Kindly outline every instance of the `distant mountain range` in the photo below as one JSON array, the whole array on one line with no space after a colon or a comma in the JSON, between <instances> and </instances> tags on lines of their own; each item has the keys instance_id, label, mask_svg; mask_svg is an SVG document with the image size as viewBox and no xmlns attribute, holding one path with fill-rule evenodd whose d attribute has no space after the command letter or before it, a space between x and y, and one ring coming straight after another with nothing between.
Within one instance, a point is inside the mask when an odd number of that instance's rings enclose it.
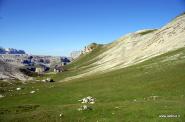
<instances>
[{"instance_id":1,"label":"distant mountain range","mask_svg":"<svg viewBox=\"0 0 185 122\"><path fill-rule=\"evenodd\" d=\"M26 54L24 50L19 50L12 48L5 48L7 49L0 47L0 54Z\"/></svg>"}]
</instances>

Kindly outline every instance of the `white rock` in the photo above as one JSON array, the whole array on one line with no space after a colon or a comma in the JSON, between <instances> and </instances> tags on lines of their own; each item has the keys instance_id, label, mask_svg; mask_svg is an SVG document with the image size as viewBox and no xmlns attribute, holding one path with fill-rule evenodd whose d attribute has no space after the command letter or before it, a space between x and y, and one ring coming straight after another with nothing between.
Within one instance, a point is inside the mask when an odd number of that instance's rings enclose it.
<instances>
[{"instance_id":1,"label":"white rock","mask_svg":"<svg viewBox=\"0 0 185 122\"><path fill-rule=\"evenodd\" d=\"M77 100L80 102L82 102L82 100Z\"/></svg>"},{"instance_id":2,"label":"white rock","mask_svg":"<svg viewBox=\"0 0 185 122\"><path fill-rule=\"evenodd\" d=\"M46 80L42 80L42 82L46 82Z\"/></svg>"},{"instance_id":3,"label":"white rock","mask_svg":"<svg viewBox=\"0 0 185 122\"><path fill-rule=\"evenodd\" d=\"M77 101L79 101L83 103L83 104L86 103L94 104L95 102L95 98L94 98L90 96L87 97L80 100Z\"/></svg>"},{"instance_id":4,"label":"white rock","mask_svg":"<svg viewBox=\"0 0 185 122\"><path fill-rule=\"evenodd\" d=\"M88 96L87 99L89 99L89 100L93 98L90 96Z\"/></svg>"},{"instance_id":5,"label":"white rock","mask_svg":"<svg viewBox=\"0 0 185 122\"><path fill-rule=\"evenodd\" d=\"M61 114L58 116L62 117L63 115L63 113L59 113Z\"/></svg>"},{"instance_id":6,"label":"white rock","mask_svg":"<svg viewBox=\"0 0 185 122\"><path fill-rule=\"evenodd\" d=\"M83 98L82 101L82 103L88 103L88 99L87 98Z\"/></svg>"},{"instance_id":7,"label":"white rock","mask_svg":"<svg viewBox=\"0 0 185 122\"><path fill-rule=\"evenodd\" d=\"M94 104L96 102L90 102L90 104Z\"/></svg>"},{"instance_id":8,"label":"white rock","mask_svg":"<svg viewBox=\"0 0 185 122\"><path fill-rule=\"evenodd\" d=\"M3 98L4 96L0 94L0 98Z\"/></svg>"},{"instance_id":9,"label":"white rock","mask_svg":"<svg viewBox=\"0 0 185 122\"><path fill-rule=\"evenodd\" d=\"M118 105L116 108L115 106L115 109L119 109Z\"/></svg>"},{"instance_id":10,"label":"white rock","mask_svg":"<svg viewBox=\"0 0 185 122\"><path fill-rule=\"evenodd\" d=\"M87 110L88 106L87 108L87 105L83 105L83 110Z\"/></svg>"},{"instance_id":11,"label":"white rock","mask_svg":"<svg viewBox=\"0 0 185 122\"><path fill-rule=\"evenodd\" d=\"M46 81L49 82L51 81L51 78L47 78Z\"/></svg>"},{"instance_id":12,"label":"white rock","mask_svg":"<svg viewBox=\"0 0 185 122\"><path fill-rule=\"evenodd\" d=\"M29 92L32 94L36 92L34 91Z\"/></svg>"},{"instance_id":13,"label":"white rock","mask_svg":"<svg viewBox=\"0 0 185 122\"><path fill-rule=\"evenodd\" d=\"M21 88L16 88L17 91L21 90Z\"/></svg>"}]
</instances>

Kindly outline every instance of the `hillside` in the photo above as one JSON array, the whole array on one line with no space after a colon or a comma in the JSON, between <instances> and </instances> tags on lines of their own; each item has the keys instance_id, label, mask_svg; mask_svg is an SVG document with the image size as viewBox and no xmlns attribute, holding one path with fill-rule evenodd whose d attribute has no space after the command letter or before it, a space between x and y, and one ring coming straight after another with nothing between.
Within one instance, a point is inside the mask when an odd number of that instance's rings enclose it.
<instances>
[{"instance_id":1,"label":"hillside","mask_svg":"<svg viewBox=\"0 0 185 122\"><path fill-rule=\"evenodd\" d=\"M98 74L87 77L81 78L67 82L59 83L44 83L20 84L4 85L3 90L1 90L1 94L6 97L0 99L1 108L0 106L0 121L29 121L38 122L55 121L74 122L78 121L83 122L92 122L96 121L103 122L128 122L132 121L141 122L181 122L185 121L185 95L185 74L184 76L185 68L185 47L177 50L169 52L151 59L138 64L114 71L108 72L104 74ZM92 105L93 111L79 111L77 110L81 105L78 100L87 96L92 96L96 98L96 103ZM160 118L159 115L172 115L178 115L178 117L172 118ZM23 89L19 91L14 90L19 87ZM37 92L33 94L29 93L33 90ZM62 113L62 117L58 116ZM59 78L63 77L61 74ZM13 90L14 92L8 91Z\"/></svg>"},{"instance_id":2,"label":"hillside","mask_svg":"<svg viewBox=\"0 0 185 122\"><path fill-rule=\"evenodd\" d=\"M185 47L185 14L181 14L183 15L177 17L174 19L169 23L163 27L159 29L149 30L143 30L128 34L122 37L116 41L110 44L104 45L102 50L104 50L98 53L92 58L88 60L88 67L91 67L89 68L85 68L86 70L82 73L73 77L66 79L62 81L68 81L68 80L77 78L89 75L96 73L101 73L123 68L126 67L142 62L151 58L165 53L169 51L175 50L179 48ZM81 62L81 58L78 58L80 59L74 63ZM87 65L81 65L81 69Z\"/></svg>"}]
</instances>

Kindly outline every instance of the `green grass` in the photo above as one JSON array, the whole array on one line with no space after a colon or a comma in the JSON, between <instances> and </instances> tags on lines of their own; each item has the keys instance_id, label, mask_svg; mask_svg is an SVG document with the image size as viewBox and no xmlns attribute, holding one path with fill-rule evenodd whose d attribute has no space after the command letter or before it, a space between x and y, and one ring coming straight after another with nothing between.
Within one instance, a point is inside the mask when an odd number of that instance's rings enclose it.
<instances>
[{"instance_id":1,"label":"green grass","mask_svg":"<svg viewBox=\"0 0 185 122\"><path fill-rule=\"evenodd\" d=\"M107 50L107 47L104 45L96 45L95 49L91 52L84 55L82 55L76 60L72 63L68 65L67 65L63 68L67 70L67 71L60 73L54 75L49 73L37 79L44 79L48 77L49 77L55 80L56 81L60 81L65 78L76 75L83 73L86 69L93 67L93 63L97 61L99 59L95 58L103 52Z\"/></svg>"},{"instance_id":2,"label":"green grass","mask_svg":"<svg viewBox=\"0 0 185 122\"><path fill-rule=\"evenodd\" d=\"M141 35L145 35L152 32L157 31L155 30L147 30L143 32L138 33Z\"/></svg>"},{"instance_id":3,"label":"green grass","mask_svg":"<svg viewBox=\"0 0 185 122\"><path fill-rule=\"evenodd\" d=\"M83 67L87 67L91 64L95 62L97 60L96 57L107 49L106 48L104 45L97 45L95 49L91 52L84 55L82 55L76 60L72 63L68 65L67 66L68 69L72 69L70 68L75 69L79 69Z\"/></svg>"},{"instance_id":4,"label":"green grass","mask_svg":"<svg viewBox=\"0 0 185 122\"><path fill-rule=\"evenodd\" d=\"M0 93L6 96L0 99L0 121L4 122L11 121L26 121L42 122L40 121L49 122L53 121L74 122L126 122L185 122L185 67L185 48L183 48L178 50L159 56L139 64L115 71L99 75L98 74L87 77L81 78L67 82L59 83L40 83L18 84L20 83L10 84L2 83L2 87L6 90ZM54 77L58 80L75 74L76 70L74 67L81 68L77 65L88 65L88 61L97 55L100 51L95 51L87 57L83 57L69 66L69 72L58 74ZM77 100L89 96L96 97L96 103L92 105L93 111L76 111L82 104ZM177 118L161 118L158 116L164 114L177 114L181 116ZM165 59L173 56L177 54L181 55L175 59L166 61ZM22 91L16 91L16 87L21 87ZM35 94L29 94L33 90L37 91ZM60 112L64 114L64 117L59 117ZM151 96L158 96L155 101ZM8 89L13 89L13 92L9 92Z\"/></svg>"}]
</instances>

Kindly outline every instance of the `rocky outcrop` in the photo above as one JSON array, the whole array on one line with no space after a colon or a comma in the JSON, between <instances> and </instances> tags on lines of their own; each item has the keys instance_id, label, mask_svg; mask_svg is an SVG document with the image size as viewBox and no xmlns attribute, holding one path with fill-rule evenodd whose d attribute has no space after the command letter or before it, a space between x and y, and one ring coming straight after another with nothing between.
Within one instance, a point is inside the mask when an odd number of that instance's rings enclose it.
<instances>
[{"instance_id":1,"label":"rocky outcrop","mask_svg":"<svg viewBox=\"0 0 185 122\"><path fill-rule=\"evenodd\" d=\"M95 49L96 48L98 44L94 43L89 44L88 46L84 46L86 47L82 50L82 54L85 54L90 52L94 50L92 49Z\"/></svg>"},{"instance_id":2,"label":"rocky outcrop","mask_svg":"<svg viewBox=\"0 0 185 122\"><path fill-rule=\"evenodd\" d=\"M20 80L24 81L29 79L29 77L20 72L18 68L15 66L11 64L6 63L1 60L0 61L0 79L2 80L6 79L7 80Z\"/></svg>"},{"instance_id":3,"label":"rocky outcrop","mask_svg":"<svg viewBox=\"0 0 185 122\"><path fill-rule=\"evenodd\" d=\"M70 53L72 54L70 54L72 59L74 60L81 56L82 55L88 54L89 53L95 49L98 45L99 44L93 43L90 44L84 47L85 48L80 51L74 51Z\"/></svg>"}]
</instances>

